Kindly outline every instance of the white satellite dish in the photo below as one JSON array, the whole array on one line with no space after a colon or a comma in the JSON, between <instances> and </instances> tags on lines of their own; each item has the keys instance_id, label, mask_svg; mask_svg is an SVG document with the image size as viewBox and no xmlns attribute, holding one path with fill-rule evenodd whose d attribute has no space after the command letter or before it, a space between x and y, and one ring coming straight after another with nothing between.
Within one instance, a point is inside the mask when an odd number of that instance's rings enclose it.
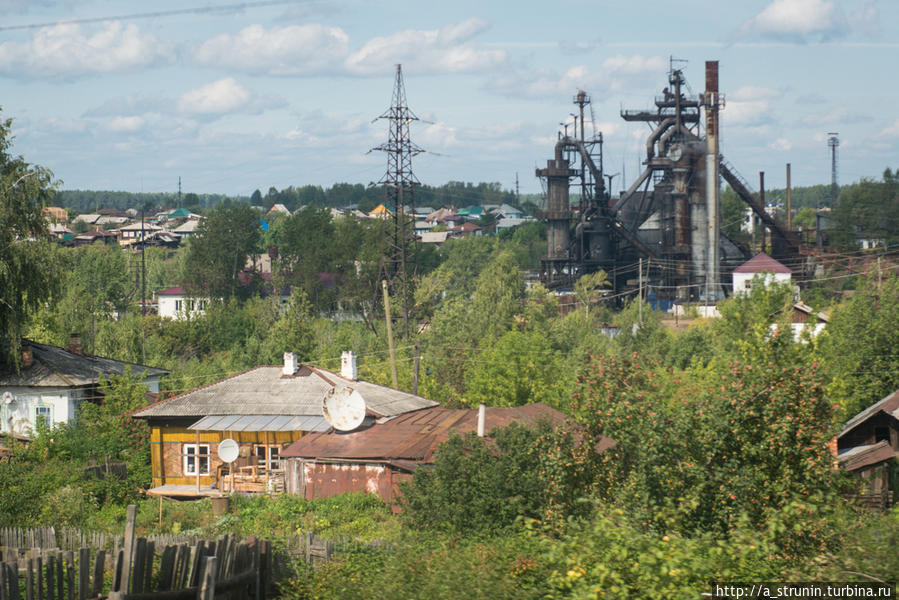
<instances>
[{"instance_id":1,"label":"white satellite dish","mask_svg":"<svg viewBox=\"0 0 899 600\"><path fill-rule=\"evenodd\" d=\"M332 427L340 431L352 431L361 425L365 419L366 409L366 404L361 394L349 387L332 388L324 399L322 409L323 416Z\"/></svg>"},{"instance_id":2,"label":"white satellite dish","mask_svg":"<svg viewBox=\"0 0 899 600\"><path fill-rule=\"evenodd\" d=\"M240 451L239 444L234 439L226 438L219 443L217 452L220 459L227 463L231 463L238 458Z\"/></svg>"},{"instance_id":3,"label":"white satellite dish","mask_svg":"<svg viewBox=\"0 0 899 600\"><path fill-rule=\"evenodd\" d=\"M7 391L3 394L3 400L4 404L8 405L14 402L14 397L11 392Z\"/></svg>"}]
</instances>

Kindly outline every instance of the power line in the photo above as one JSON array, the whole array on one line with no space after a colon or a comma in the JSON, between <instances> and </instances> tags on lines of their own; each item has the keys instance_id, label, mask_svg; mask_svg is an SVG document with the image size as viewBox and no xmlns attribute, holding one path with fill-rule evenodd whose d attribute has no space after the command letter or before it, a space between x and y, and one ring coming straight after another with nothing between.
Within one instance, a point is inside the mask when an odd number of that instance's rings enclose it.
<instances>
[{"instance_id":1,"label":"power line","mask_svg":"<svg viewBox=\"0 0 899 600\"><path fill-rule=\"evenodd\" d=\"M37 29L61 25L98 23L103 22L121 20L136 20L192 14L204 14L225 13L252 8L299 3L299 0L263 0L265 1L247 2L214 6L209 6L140 13L133 13L114 16L92 17L60 20L56 21L6 26L0 26L0 31Z\"/></svg>"}]
</instances>

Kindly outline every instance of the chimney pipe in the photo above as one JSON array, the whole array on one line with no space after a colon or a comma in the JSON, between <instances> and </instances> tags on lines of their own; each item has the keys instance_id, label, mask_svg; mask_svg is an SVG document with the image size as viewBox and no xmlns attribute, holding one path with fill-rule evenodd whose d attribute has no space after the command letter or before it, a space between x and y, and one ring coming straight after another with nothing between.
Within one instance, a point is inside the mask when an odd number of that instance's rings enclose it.
<instances>
[{"instance_id":1,"label":"chimney pipe","mask_svg":"<svg viewBox=\"0 0 899 600\"><path fill-rule=\"evenodd\" d=\"M283 356L284 359L282 373L286 376L290 376L294 375L297 371L298 367L297 361L297 357L296 353L290 352L285 352Z\"/></svg>"},{"instance_id":2,"label":"chimney pipe","mask_svg":"<svg viewBox=\"0 0 899 600\"><path fill-rule=\"evenodd\" d=\"M719 271L720 267L719 246L720 231L719 226L719 111L720 102L719 93L718 61L706 61L706 89L705 93L706 115L706 167L707 251L706 286L713 300L718 300L719 288Z\"/></svg>"},{"instance_id":3,"label":"chimney pipe","mask_svg":"<svg viewBox=\"0 0 899 600\"><path fill-rule=\"evenodd\" d=\"M481 403L478 410L477 433L478 437L484 437L485 433L486 409L485 404Z\"/></svg>"},{"instance_id":4,"label":"chimney pipe","mask_svg":"<svg viewBox=\"0 0 899 600\"><path fill-rule=\"evenodd\" d=\"M71 333L69 339L68 351L79 355L83 355L81 334L77 333Z\"/></svg>"},{"instance_id":5,"label":"chimney pipe","mask_svg":"<svg viewBox=\"0 0 899 600\"><path fill-rule=\"evenodd\" d=\"M347 379L354 380L354 381L358 379L358 372L355 352L349 351L343 351L341 357L341 376Z\"/></svg>"}]
</instances>

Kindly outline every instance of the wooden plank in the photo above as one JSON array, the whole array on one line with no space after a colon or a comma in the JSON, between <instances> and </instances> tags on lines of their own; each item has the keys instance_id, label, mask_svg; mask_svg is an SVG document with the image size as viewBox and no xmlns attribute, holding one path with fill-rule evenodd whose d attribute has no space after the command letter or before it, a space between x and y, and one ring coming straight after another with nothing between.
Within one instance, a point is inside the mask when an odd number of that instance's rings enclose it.
<instances>
[{"instance_id":1,"label":"wooden plank","mask_svg":"<svg viewBox=\"0 0 899 600\"><path fill-rule=\"evenodd\" d=\"M202 581L197 596L197 600L214 600L216 578L218 559L214 556L207 556L205 560L205 566Z\"/></svg>"},{"instance_id":2,"label":"wooden plank","mask_svg":"<svg viewBox=\"0 0 899 600\"><path fill-rule=\"evenodd\" d=\"M95 560L90 596L95 598L101 595L103 588L105 569L106 553L105 549L100 548L98 551Z\"/></svg>"},{"instance_id":3,"label":"wooden plank","mask_svg":"<svg viewBox=\"0 0 899 600\"><path fill-rule=\"evenodd\" d=\"M75 576L74 553L69 549L65 554L65 559L67 580L67 600L75 600Z\"/></svg>"},{"instance_id":4,"label":"wooden plank","mask_svg":"<svg viewBox=\"0 0 899 600\"><path fill-rule=\"evenodd\" d=\"M123 558L120 584L115 590L127 595L130 591L130 588L135 548L135 532L137 513L137 506L133 504L127 506L127 512L123 551Z\"/></svg>"},{"instance_id":5,"label":"wooden plank","mask_svg":"<svg viewBox=\"0 0 899 600\"><path fill-rule=\"evenodd\" d=\"M79 559L78 561L79 573L78 596L79 600L87 600L90 584L90 548L84 547L79 550Z\"/></svg>"},{"instance_id":6,"label":"wooden plank","mask_svg":"<svg viewBox=\"0 0 899 600\"><path fill-rule=\"evenodd\" d=\"M34 564L32 558L27 558L26 563L26 600L34 600L34 576L33 572Z\"/></svg>"},{"instance_id":7,"label":"wooden plank","mask_svg":"<svg viewBox=\"0 0 899 600\"><path fill-rule=\"evenodd\" d=\"M159 575L159 582L157 588L158 591L166 591L172 589L172 580L174 575L176 555L178 550L176 546L165 546L160 560Z\"/></svg>"},{"instance_id":8,"label":"wooden plank","mask_svg":"<svg viewBox=\"0 0 899 600\"><path fill-rule=\"evenodd\" d=\"M123 556L124 552L120 548L115 555L112 583L109 594L110 598L113 598L115 594L119 594L118 598L124 595L120 592L121 584L122 570L124 558Z\"/></svg>"},{"instance_id":9,"label":"wooden plank","mask_svg":"<svg viewBox=\"0 0 899 600\"><path fill-rule=\"evenodd\" d=\"M55 584L56 564L55 555L49 554L44 568L46 580L45 591L45 598L48 600L56 600L56 588ZM45 530L43 539L46 540L46 532Z\"/></svg>"},{"instance_id":10,"label":"wooden plank","mask_svg":"<svg viewBox=\"0 0 899 600\"><path fill-rule=\"evenodd\" d=\"M144 578L144 572L146 561L147 547L147 543L146 539L141 537L136 540L135 548L132 566L132 574L130 580L130 589L124 587L122 591L127 594L132 592L137 593L144 592L143 586Z\"/></svg>"},{"instance_id":11,"label":"wooden plank","mask_svg":"<svg viewBox=\"0 0 899 600\"><path fill-rule=\"evenodd\" d=\"M10 570L9 576L12 587L11 600L21 600L21 595L19 579L19 566L17 561L10 564L11 569Z\"/></svg>"},{"instance_id":12,"label":"wooden plank","mask_svg":"<svg viewBox=\"0 0 899 600\"><path fill-rule=\"evenodd\" d=\"M8 592L9 585L8 578L8 567L6 563L0 563L0 600L10 600Z\"/></svg>"},{"instance_id":13,"label":"wooden plank","mask_svg":"<svg viewBox=\"0 0 899 600\"><path fill-rule=\"evenodd\" d=\"M57 587L56 600L64 600L65 587L64 582L65 582L63 568L63 554L59 552L56 556L56 579Z\"/></svg>"},{"instance_id":14,"label":"wooden plank","mask_svg":"<svg viewBox=\"0 0 899 600\"><path fill-rule=\"evenodd\" d=\"M201 539L196 545L193 552L193 557L191 563L190 573L186 587L195 587L198 585L200 577L200 560L204 553L204 543Z\"/></svg>"}]
</instances>

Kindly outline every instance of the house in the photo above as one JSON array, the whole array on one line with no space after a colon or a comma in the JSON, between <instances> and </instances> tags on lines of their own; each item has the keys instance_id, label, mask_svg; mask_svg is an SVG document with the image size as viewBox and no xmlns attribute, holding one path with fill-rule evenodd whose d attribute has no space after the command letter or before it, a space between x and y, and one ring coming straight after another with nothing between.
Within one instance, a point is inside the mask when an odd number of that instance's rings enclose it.
<instances>
[{"instance_id":1,"label":"house","mask_svg":"<svg viewBox=\"0 0 899 600\"><path fill-rule=\"evenodd\" d=\"M446 231L435 232L429 231L421 234L420 239L421 243L426 244L434 244L438 246L446 242L450 232Z\"/></svg>"},{"instance_id":2,"label":"house","mask_svg":"<svg viewBox=\"0 0 899 600\"><path fill-rule=\"evenodd\" d=\"M138 221L122 227L115 231L118 236L121 243L141 239L148 236L153 233L164 230L160 226L150 223Z\"/></svg>"},{"instance_id":3,"label":"house","mask_svg":"<svg viewBox=\"0 0 899 600\"><path fill-rule=\"evenodd\" d=\"M843 426L837 436L837 460L841 467L858 474L866 483L864 494L877 498L880 506L891 505L899 484L899 480L896 476L896 457L899 452L899 389L851 418Z\"/></svg>"},{"instance_id":4,"label":"house","mask_svg":"<svg viewBox=\"0 0 899 600\"><path fill-rule=\"evenodd\" d=\"M283 366L261 366L215 383L154 404L134 413L135 418L144 419L151 427L152 495L194 496L213 494L214 490L263 491L277 488L284 479L280 455L284 447L310 433L328 431L332 427L322 411L326 399L349 392L361 395L365 404L365 420L392 418L411 412L434 407L436 402L411 394L357 379L356 356L351 352L344 352L341 358L341 373L335 373L315 366L298 364L295 353L285 353ZM226 439L235 440L239 450L233 468L219 457L217 446Z\"/></svg>"},{"instance_id":5,"label":"house","mask_svg":"<svg viewBox=\"0 0 899 600\"><path fill-rule=\"evenodd\" d=\"M490 214L495 214L498 218L521 219L525 217L524 212L505 203L494 209L490 210Z\"/></svg>"},{"instance_id":6,"label":"house","mask_svg":"<svg viewBox=\"0 0 899 600\"><path fill-rule=\"evenodd\" d=\"M280 214L283 215L290 216L291 212L286 206L280 203L275 203L268 211L265 215L267 217L276 216Z\"/></svg>"},{"instance_id":7,"label":"house","mask_svg":"<svg viewBox=\"0 0 899 600\"><path fill-rule=\"evenodd\" d=\"M771 282L782 283L790 283L793 271L768 255L762 252L736 268L732 274L734 295L748 293L751 287L753 279L757 275L761 276L765 285Z\"/></svg>"},{"instance_id":8,"label":"house","mask_svg":"<svg viewBox=\"0 0 899 600\"><path fill-rule=\"evenodd\" d=\"M386 219L394 215L396 211L395 207L388 203L381 203L368 213L368 218L375 218Z\"/></svg>"},{"instance_id":9,"label":"house","mask_svg":"<svg viewBox=\"0 0 899 600\"><path fill-rule=\"evenodd\" d=\"M452 233L454 237L466 237L470 235L482 235L483 231L483 228L470 222L466 222L453 228Z\"/></svg>"},{"instance_id":10,"label":"house","mask_svg":"<svg viewBox=\"0 0 899 600\"><path fill-rule=\"evenodd\" d=\"M53 222L48 225L47 231L50 236L62 240L69 236L70 240L74 236L74 232L61 222Z\"/></svg>"},{"instance_id":11,"label":"house","mask_svg":"<svg viewBox=\"0 0 899 600\"><path fill-rule=\"evenodd\" d=\"M326 497L342 493L362 491L379 495L387 503L397 499L400 482L410 481L416 469L432 463L439 445L453 434L464 434L477 431L480 435L515 422L530 426L544 420L557 426L567 419L564 414L542 403L516 407L482 407L478 409L452 409L436 406L406 413L391 419L378 419L368 426L364 423L355 430L348 432L325 431L310 433L287 447L280 455L287 461L287 492L299 494L308 499ZM615 445L613 440L604 437L597 450L602 451Z\"/></svg>"},{"instance_id":12,"label":"house","mask_svg":"<svg viewBox=\"0 0 899 600\"><path fill-rule=\"evenodd\" d=\"M116 233L99 230L93 230L75 236L72 241L75 246L88 245L98 242L109 244L115 243L117 239Z\"/></svg>"},{"instance_id":13,"label":"house","mask_svg":"<svg viewBox=\"0 0 899 600\"><path fill-rule=\"evenodd\" d=\"M813 308L800 301L793 304L791 312L791 325L794 341L801 341L804 331L808 331L811 338L817 337L824 329L829 322L829 317L822 312L815 312Z\"/></svg>"},{"instance_id":14,"label":"house","mask_svg":"<svg viewBox=\"0 0 899 600\"><path fill-rule=\"evenodd\" d=\"M0 366L0 432L28 437L36 428L39 421L49 425L71 422L76 418L78 408L84 401L97 401L103 397L99 389L100 378L112 375L122 375L128 370L143 381L149 392L159 393L159 378L170 371L86 354L82 352L80 335L72 335L67 349L23 340L21 371L17 373L10 368Z\"/></svg>"},{"instance_id":15,"label":"house","mask_svg":"<svg viewBox=\"0 0 899 600\"><path fill-rule=\"evenodd\" d=\"M195 234L200 222L200 218L190 218L183 223L172 230L172 231L183 239L185 239Z\"/></svg>"},{"instance_id":16,"label":"house","mask_svg":"<svg viewBox=\"0 0 899 600\"><path fill-rule=\"evenodd\" d=\"M49 223L66 225L69 221L69 218L67 210L61 207L45 207L41 209L41 216L45 218Z\"/></svg>"},{"instance_id":17,"label":"house","mask_svg":"<svg viewBox=\"0 0 899 600\"><path fill-rule=\"evenodd\" d=\"M179 286L173 286L156 292L157 302L157 309L159 317L177 320L192 318L204 314L208 302L208 298L196 298L191 296L188 291Z\"/></svg>"}]
</instances>

